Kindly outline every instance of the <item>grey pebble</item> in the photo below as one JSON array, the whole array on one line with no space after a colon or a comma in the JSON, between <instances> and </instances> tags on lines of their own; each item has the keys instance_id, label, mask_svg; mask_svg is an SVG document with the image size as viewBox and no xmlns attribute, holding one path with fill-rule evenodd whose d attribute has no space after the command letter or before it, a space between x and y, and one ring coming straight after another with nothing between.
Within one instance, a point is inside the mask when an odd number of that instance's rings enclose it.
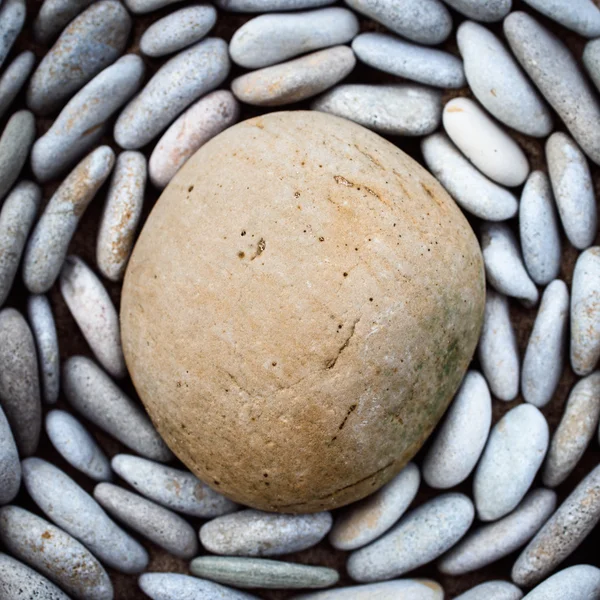
<instances>
[{"instance_id":1,"label":"grey pebble","mask_svg":"<svg viewBox=\"0 0 600 600\"><path fill-rule=\"evenodd\" d=\"M27 304L28 318L36 344L43 400L49 404L55 404L58 398L60 383L60 358L57 333L56 327L50 304L46 296L42 295L29 295Z\"/></svg>"},{"instance_id":2,"label":"grey pebble","mask_svg":"<svg viewBox=\"0 0 600 600\"><path fill-rule=\"evenodd\" d=\"M561 246L559 224L549 179L543 171L534 171L529 176L522 192L519 207L519 225L520 241L525 265L530 276L536 284L541 285L547 284L558 276L560 270L561 252Z\"/></svg>"},{"instance_id":3,"label":"grey pebble","mask_svg":"<svg viewBox=\"0 0 600 600\"><path fill-rule=\"evenodd\" d=\"M521 386L524 399L540 408L546 405L552 398L560 380L564 368L567 348L569 307L569 293L567 285L559 279L553 281L545 288L540 305L528 342L523 361Z\"/></svg>"},{"instance_id":4,"label":"grey pebble","mask_svg":"<svg viewBox=\"0 0 600 600\"><path fill-rule=\"evenodd\" d=\"M516 508L528 491L544 459L548 447L549 437L548 425L544 416L536 407L530 404L521 404L507 412L492 428L487 444L474 476L473 493L479 519L483 521L492 521L507 515Z\"/></svg>"},{"instance_id":5,"label":"grey pebble","mask_svg":"<svg viewBox=\"0 0 600 600\"><path fill-rule=\"evenodd\" d=\"M69 256L65 260L61 271L59 283L61 294L70 312L95 356L105 370L112 376L116 378L123 378L127 371L122 349L119 316L110 296L101 281L95 274L79 257Z\"/></svg>"},{"instance_id":6,"label":"grey pebble","mask_svg":"<svg viewBox=\"0 0 600 600\"><path fill-rule=\"evenodd\" d=\"M247 509L218 517L204 524L200 529L200 539L203 546L214 554L257 557L281 555L308 549L320 542L330 530L332 525L332 515L328 512L309 514L283 514L269 513L252 509Z\"/></svg>"},{"instance_id":7,"label":"grey pebble","mask_svg":"<svg viewBox=\"0 0 600 600\"><path fill-rule=\"evenodd\" d=\"M304 53L349 42L356 36L359 30L359 24L355 14L345 8L333 7L298 13L263 14L248 21L233 34L229 49L231 58L236 63L248 69L257 69L279 63Z\"/></svg>"},{"instance_id":8,"label":"grey pebble","mask_svg":"<svg viewBox=\"0 0 600 600\"><path fill-rule=\"evenodd\" d=\"M161 461L167 461L172 458L172 454L152 424L146 413L140 405L132 401L112 380L103 370L87 357L73 356L63 364L63 389L69 403L84 417L139 454Z\"/></svg>"},{"instance_id":9,"label":"grey pebble","mask_svg":"<svg viewBox=\"0 0 600 600\"><path fill-rule=\"evenodd\" d=\"M238 77L231 82L231 90L238 100L254 105L263 106L279 106L301 101L321 93L342 80L352 71L356 63L353 51L348 46L337 46L319 51L286 62L247 73Z\"/></svg>"},{"instance_id":10,"label":"grey pebble","mask_svg":"<svg viewBox=\"0 0 600 600\"><path fill-rule=\"evenodd\" d=\"M421 149L427 166L432 173L443 185L462 209L480 218L492 221L501 221L511 218L518 212L518 199L510 192L487 178L469 162L444 133L436 132L421 140Z\"/></svg>"},{"instance_id":11,"label":"grey pebble","mask_svg":"<svg viewBox=\"0 0 600 600\"><path fill-rule=\"evenodd\" d=\"M454 598L456 600L522 600L523 594L519 588L513 584L505 581L498 580L496 581L489 581L476 586Z\"/></svg>"},{"instance_id":12,"label":"grey pebble","mask_svg":"<svg viewBox=\"0 0 600 600\"><path fill-rule=\"evenodd\" d=\"M111 464L114 471L138 492L161 505L183 514L203 518L211 518L220 516L237 509L238 505L210 488L189 472L163 465L140 457L124 454L120 454L113 457Z\"/></svg>"},{"instance_id":13,"label":"grey pebble","mask_svg":"<svg viewBox=\"0 0 600 600\"><path fill-rule=\"evenodd\" d=\"M515 56L549 103L557 112L577 142L588 156L596 163L600 163L600 105L592 89L583 76L574 57L563 43L528 14L523 12L513 12L504 20L504 33Z\"/></svg>"},{"instance_id":14,"label":"grey pebble","mask_svg":"<svg viewBox=\"0 0 600 600\"><path fill-rule=\"evenodd\" d=\"M23 263L23 279L30 292L39 294L47 292L52 286L60 273L71 239L85 210L110 173L114 163L114 152L107 146L101 146L93 151L76 166L57 189L46 206L31 235L26 248Z\"/></svg>"},{"instance_id":15,"label":"grey pebble","mask_svg":"<svg viewBox=\"0 0 600 600\"><path fill-rule=\"evenodd\" d=\"M5 548L13 555L46 576L74 598L82 600L113 600L113 589L110 578L98 560L78 541L57 527L28 511L16 506L7 506L0 509L0 540Z\"/></svg>"},{"instance_id":16,"label":"grey pebble","mask_svg":"<svg viewBox=\"0 0 600 600\"><path fill-rule=\"evenodd\" d=\"M145 573L139 577L138 583L143 592L153 600L259 600L256 596L195 577L176 573Z\"/></svg>"},{"instance_id":17,"label":"grey pebble","mask_svg":"<svg viewBox=\"0 0 600 600\"><path fill-rule=\"evenodd\" d=\"M522 501L515 510L500 520L488 524L484 524L468 535L438 561L437 566L439 571L447 575L456 576L475 571L496 561L510 554L525 544L533 537L555 510L556 506L556 493L550 490L540 488L530 492Z\"/></svg>"},{"instance_id":18,"label":"grey pebble","mask_svg":"<svg viewBox=\"0 0 600 600\"><path fill-rule=\"evenodd\" d=\"M547 17L584 37L593 38L600 36L600 10L593 0L568 0L568 2L552 0L524 0L525 3Z\"/></svg>"},{"instance_id":19,"label":"grey pebble","mask_svg":"<svg viewBox=\"0 0 600 600\"><path fill-rule=\"evenodd\" d=\"M421 44L434 45L441 43L450 35L452 28L452 19L448 10L439 0L346 0L347 4L356 11L382 24L389 29L403 37Z\"/></svg>"},{"instance_id":20,"label":"grey pebble","mask_svg":"<svg viewBox=\"0 0 600 600\"><path fill-rule=\"evenodd\" d=\"M588 41L585 47L582 58L584 66L595 85L600 91L600 39Z\"/></svg>"},{"instance_id":21,"label":"grey pebble","mask_svg":"<svg viewBox=\"0 0 600 600\"><path fill-rule=\"evenodd\" d=\"M143 571L148 563L148 555L144 548L134 539L111 520L94 499L61 470L40 458L28 458L22 462L23 480L29 495L50 520L86 546L103 564L121 572L131 574Z\"/></svg>"},{"instance_id":22,"label":"grey pebble","mask_svg":"<svg viewBox=\"0 0 600 600\"><path fill-rule=\"evenodd\" d=\"M14 187L0 208L0 307L4 304L11 290L21 259L29 233L37 214L41 197L41 189L32 182L22 181Z\"/></svg>"},{"instance_id":23,"label":"grey pebble","mask_svg":"<svg viewBox=\"0 0 600 600\"><path fill-rule=\"evenodd\" d=\"M30 51L24 51L15 58L0 76L0 119L16 97L31 73L35 64L35 55Z\"/></svg>"},{"instance_id":24,"label":"grey pebble","mask_svg":"<svg viewBox=\"0 0 600 600\"><path fill-rule=\"evenodd\" d=\"M226 42L218 38L208 38L179 53L164 64L160 68L142 90L125 108L119 116L114 128L115 141L124 149L136 149L145 145L162 132L177 115L190 104L222 83L229 73L230 64Z\"/></svg>"},{"instance_id":25,"label":"grey pebble","mask_svg":"<svg viewBox=\"0 0 600 600\"><path fill-rule=\"evenodd\" d=\"M491 426L492 414L492 405L490 393L484 377L478 371L468 371L463 380L461 386L451 404L442 424L437 430L423 462L423 478L430 487L441 489L451 488L465 480L475 467L485 446Z\"/></svg>"},{"instance_id":26,"label":"grey pebble","mask_svg":"<svg viewBox=\"0 0 600 600\"><path fill-rule=\"evenodd\" d=\"M0 138L0 200L2 200L17 180L22 169L27 159L36 134L35 118L32 113L26 110L22 110L13 114L8 121Z\"/></svg>"},{"instance_id":27,"label":"grey pebble","mask_svg":"<svg viewBox=\"0 0 600 600\"><path fill-rule=\"evenodd\" d=\"M41 6L33 24L33 30L36 41L42 44L47 45L54 41L67 25L73 19L96 0L44 0Z\"/></svg>"},{"instance_id":28,"label":"grey pebble","mask_svg":"<svg viewBox=\"0 0 600 600\"><path fill-rule=\"evenodd\" d=\"M449 493L437 497L416 508L402 518L392 530L371 544L354 552L349 556L346 567L351 578L360 582L369 582L396 577L433 561L457 543L465 534L473 522L474 510L471 500L465 494Z\"/></svg>"},{"instance_id":29,"label":"grey pebble","mask_svg":"<svg viewBox=\"0 0 600 600\"><path fill-rule=\"evenodd\" d=\"M240 12L244 13L286 11L315 8L327 5L332 4L334 0L214 0L217 7L223 10L234 12Z\"/></svg>"},{"instance_id":30,"label":"grey pebble","mask_svg":"<svg viewBox=\"0 0 600 600\"><path fill-rule=\"evenodd\" d=\"M557 572L527 594L525 600L577 600L594 600L600 597L600 569L590 565L576 565Z\"/></svg>"},{"instance_id":31,"label":"grey pebble","mask_svg":"<svg viewBox=\"0 0 600 600\"><path fill-rule=\"evenodd\" d=\"M333 114L351 120L377 132L390 135L419 136L428 134L437 128L441 120L441 92L416 84L343 84L335 87L314 101L311 106L312 109Z\"/></svg>"},{"instance_id":32,"label":"grey pebble","mask_svg":"<svg viewBox=\"0 0 600 600\"><path fill-rule=\"evenodd\" d=\"M373 32L367 32L359 35L352 41L352 48L360 61L369 66L391 74L424 84L444 88L459 88L466 85L462 62L459 58L447 52L414 44L388 34Z\"/></svg>"},{"instance_id":33,"label":"grey pebble","mask_svg":"<svg viewBox=\"0 0 600 600\"><path fill-rule=\"evenodd\" d=\"M19 491L21 480L21 470L18 451L10 426L2 409L0 406L0 505L6 504L12 501Z\"/></svg>"},{"instance_id":34,"label":"grey pebble","mask_svg":"<svg viewBox=\"0 0 600 600\"><path fill-rule=\"evenodd\" d=\"M596 431L600 417L600 373L598 371L578 381L569 394L562 418L553 435L543 471L543 483L549 487L554 487L561 484L571 473L584 453Z\"/></svg>"},{"instance_id":35,"label":"grey pebble","mask_svg":"<svg viewBox=\"0 0 600 600\"><path fill-rule=\"evenodd\" d=\"M198 553L198 539L194 528L184 519L173 512L121 487L108 483L100 483L95 487L93 495L97 502L114 518L175 556L186 559L190 559Z\"/></svg>"},{"instance_id":36,"label":"grey pebble","mask_svg":"<svg viewBox=\"0 0 600 600\"><path fill-rule=\"evenodd\" d=\"M0 404L9 423L21 457L29 456L37 450L41 430L41 408L38 369L34 339L26 321L20 313L12 308L5 308L0 313L0 379Z\"/></svg>"},{"instance_id":37,"label":"grey pebble","mask_svg":"<svg viewBox=\"0 0 600 600\"><path fill-rule=\"evenodd\" d=\"M26 17L26 6L24 0L5 0L0 6L0 67L1 67L23 27Z\"/></svg>"},{"instance_id":38,"label":"grey pebble","mask_svg":"<svg viewBox=\"0 0 600 600\"><path fill-rule=\"evenodd\" d=\"M444 600L444 592L442 588L437 582L424 579L396 579L392 581L362 585L356 585L348 587L340 587L329 590L293 596L293 600L411 600Z\"/></svg>"},{"instance_id":39,"label":"grey pebble","mask_svg":"<svg viewBox=\"0 0 600 600\"><path fill-rule=\"evenodd\" d=\"M67 412L62 410L52 410L46 416L45 422L46 432L52 444L57 451L69 464L95 481L111 481L112 473L109 460L91 435L77 419Z\"/></svg>"},{"instance_id":40,"label":"grey pebble","mask_svg":"<svg viewBox=\"0 0 600 600\"><path fill-rule=\"evenodd\" d=\"M133 14L145 14L165 7L179 1L180 0L124 0L127 7Z\"/></svg>"},{"instance_id":41,"label":"grey pebble","mask_svg":"<svg viewBox=\"0 0 600 600\"><path fill-rule=\"evenodd\" d=\"M94 147L106 132L107 120L138 90L142 83L145 69L142 59L135 54L128 54L103 70L81 89L66 105L46 133L35 141L31 154L31 164L34 174L39 181L44 182L55 178L62 174Z\"/></svg>"},{"instance_id":42,"label":"grey pebble","mask_svg":"<svg viewBox=\"0 0 600 600\"><path fill-rule=\"evenodd\" d=\"M444 0L445 3L470 19L487 23L501 20L510 12L512 5L512 0Z\"/></svg>"},{"instance_id":43,"label":"grey pebble","mask_svg":"<svg viewBox=\"0 0 600 600\"><path fill-rule=\"evenodd\" d=\"M193 560L190 565L190 570L193 575L220 583L245 588L289 589L306 588L321 588L335 585L339 579L339 574L333 569L258 558L207 556L202 556Z\"/></svg>"}]
</instances>

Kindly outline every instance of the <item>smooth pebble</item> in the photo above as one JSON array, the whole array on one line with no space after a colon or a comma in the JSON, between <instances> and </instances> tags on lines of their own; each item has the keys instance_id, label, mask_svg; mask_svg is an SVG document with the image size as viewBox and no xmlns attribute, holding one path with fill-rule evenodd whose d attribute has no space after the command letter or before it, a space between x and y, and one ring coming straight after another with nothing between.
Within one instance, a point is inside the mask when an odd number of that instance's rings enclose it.
<instances>
[{"instance_id":1,"label":"smooth pebble","mask_svg":"<svg viewBox=\"0 0 600 600\"><path fill-rule=\"evenodd\" d=\"M443 600L444 592L442 588L437 582L423 579L397 579L392 581L370 584L336 588L329 590L293 596L293 600L421 600Z\"/></svg>"},{"instance_id":2,"label":"smooth pebble","mask_svg":"<svg viewBox=\"0 0 600 600\"><path fill-rule=\"evenodd\" d=\"M217 7L223 10L234 12L246 12L250 13L261 12L261 13L268 12L298 10L314 8L332 4L334 0L214 0Z\"/></svg>"},{"instance_id":3,"label":"smooth pebble","mask_svg":"<svg viewBox=\"0 0 600 600\"><path fill-rule=\"evenodd\" d=\"M600 569L590 565L576 565L557 572L535 588L525 597L525 600L575 600L593 600L600 597Z\"/></svg>"},{"instance_id":4,"label":"smooth pebble","mask_svg":"<svg viewBox=\"0 0 600 600\"><path fill-rule=\"evenodd\" d=\"M33 30L36 41L41 44L48 45L55 40L72 19L73 19L96 0L44 0L41 6L33 24Z\"/></svg>"},{"instance_id":5,"label":"smooth pebble","mask_svg":"<svg viewBox=\"0 0 600 600\"><path fill-rule=\"evenodd\" d=\"M600 10L593 0L569 0L566 2L559 0L524 0L525 3L547 17L584 37L593 38L600 36Z\"/></svg>"},{"instance_id":6,"label":"smooth pebble","mask_svg":"<svg viewBox=\"0 0 600 600\"><path fill-rule=\"evenodd\" d=\"M1 67L23 27L26 17L26 5L24 0L5 0L0 6L0 67Z\"/></svg>"},{"instance_id":7,"label":"smooth pebble","mask_svg":"<svg viewBox=\"0 0 600 600\"><path fill-rule=\"evenodd\" d=\"M599 91L600 89L600 39L588 41L585 47L582 58L583 63L590 77Z\"/></svg>"},{"instance_id":8,"label":"smooth pebble","mask_svg":"<svg viewBox=\"0 0 600 600\"><path fill-rule=\"evenodd\" d=\"M259 600L256 596L195 577L176 573L152 573L145 573L139 577L138 584L142 591L153 600Z\"/></svg>"},{"instance_id":9,"label":"smooth pebble","mask_svg":"<svg viewBox=\"0 0 600 600\"><path fill-rule=\"evenodd\" d=\"M21 480L21 470L18 451L10 426L2 409L0 406L0 505L6 504L12 501L19 491Z\"/></svg>"},{"instance_id":10,"label":"smooth pebble","mask_svg":"<svg viewBox=\"0 0 600 600\"><path fill-rule=\"evenodd\" d=\"M27 80L32 71L35 64L35 55L30 51L24 51L15 58L0 76L0 119L16 97Z\"/></svg>"},{"instance_id":11,"label":"smooth pebble","mask_svg":"<svg viewBox=\"0 0 600 600\"><path fill-rule=\"evenodd\" d=\"M489 581L479 585L455 597L455 600L522 600L523 594L519 588L513 584L505 581L498 580L496 581Z\"/></svg>"},{"instance_id":12,"label":"smooth pebble","mask_svg":"<svg viewBox=\"0 0 600 600\"><path fill-rule=\"evenodd\" d=\"M26 110L22 110L13 114L8 121L0 138L0 201L4 198L18 178L28 158L30 149L34 141L36 133L35 119L32 113Z\"/></svg>"},{"instance_id":13,"label":"smooth pebble","mask_svg":"<svg viewBox=\"0 0 600 600\"><path fill-rule=\"evenodd\" d=\"M444 2L465 16L476 21L487 22L485 23L500 21L510 12L512 5L512 0L444 0Z\"/></svg>"}]
</instances>

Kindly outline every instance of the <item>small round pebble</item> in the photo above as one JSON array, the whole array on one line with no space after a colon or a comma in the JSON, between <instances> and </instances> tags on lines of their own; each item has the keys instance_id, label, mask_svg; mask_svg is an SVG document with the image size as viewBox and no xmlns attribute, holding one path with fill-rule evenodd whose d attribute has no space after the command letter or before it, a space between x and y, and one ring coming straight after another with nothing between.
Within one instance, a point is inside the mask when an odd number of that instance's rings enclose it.
<instances>
[{"instance_id":1,"label":"small round pebble","mask_svg":"<svg viewBox=\"0 0 600 600\"><path fill-rule=\"evenodd\" d=\"M436 497L415 509L402 518L392 530L373 543L352 553L349 558L346 566L348 574L356 581L369 582L396 577L417 568L434 560L453 546L463 537L473 522L474 510L471 500L463 494L451 493Z\"/></svg>"},{"instance_id":2,"label":"small round pebble","mask_svg":"<svg viewBox=\"0 0 600 600\"><path fill-rule=\"evenodd\" d=\"M77 419L70 414L62 410L52 410L46 415L45 424L47 434L55 449L69 464L95 481L111 481L112 475L109 460L91 435Z\"/></svg>"},{"instance_id":3,"label":"small round pebble","mask_svg":"<svg viewBox=\"0 0 600 600\"><path fill-rule=\"evenodd\" d=\"M510 11L512 6L512 0L444 0L444 2L465 16L476 21L487 22L494 22L502 20Z\"/></svg>"},{"instance_id":4,"label":"small round pebble","mask_svg":"<svg viewBox=\"0 0 600 600\"><path fill-rule=\"evenodd\" d=\"M26 5L24 0L5 0L0 6L0 67L1 67L23 27L26 17Z\"/></svg>"},{"instance_id":5,"label":"small round pebble","mask_svg":"<svg viewBox=\"0 0 600 600\"><path fill-rule=\"evenodd\" d=\"M519 588L512 583L498 580L499 581L489 581L479 585L455 597L455 600L522 600L523 594Z\"/></svg>"},{"instance_id":6,"label":"small round pebble","mask_svg":"<svg viewBox=\"0 0 600 600\"><path fill-rule=\"evenodd\" d=\"M48 46L53 42L68 24L71 21L91 4L95 0L44 0L41 6L33 24L33 30L35 39L41 44Z\"/></svg>"},{"instance_id":7,"label":"small round pebble","mask_svg":"<svg viewBox=\"0 0 600 600\"><path fill-rule=\"evenodd\" d=\"M593 38L600 36L600 10L597 4L592 0L570 0L567 2L543 0L524 0L525 3L547 17L584 37Z\"/></svg>"},{"instance_id":8,"label":"small round pebble","mask_svg":"<svg viewBox=\"0 0 600 600\"><path fill-rule=\"evenodd\" d=\"M600 597L600 569L590 565L576 565L560 571L550 577L531 591L525 598L525 600L567 600L592 600Z\"/></svg>"},{"instance_id":9,"label":"small round pebble","mask_svg":"<svg viewBox=\"0 0 600 600\"><path fill-rule=\"evenodd\" d=\"M586 44L582 58L584 66L595 85L600 91L600 39L590 41ZM0 108L0 113L2 112Z\"/></svg>"},{"instance_id":10,"label":"small round pebble","mask_svg":"<svg viewBox=\"0 0 600 600\"><path fill-rule=\"evenodd\" d=\"M18 94L31 73L35 64L35 55L30 51L24 51L15 58L0 76L0 119Z\"/></svg>"},{"instance_id":11,"label":"small round pebble","mask_svg":"<svg viewBox=\"0 0 600 600\"><path fill-rule=\"evenodd\" d=\"M294 596L292 600L412 600L443 600L444 592L440 585L434 581L423 579L398 579L388 582L337 588L325 591L310 593Z\"/></svg>"},{"instance_id":12,"label":"small round pebble","mask_svg":"<svg viewBox=\"0 0 600 600\"><path fill-rule=\"evenodd\" d=\"M0 406L0 480L2 483L0 486L0 505L6 504L12 501L19 491L21 480L21 470L18 451L10 426L2 409Z\"/></svg>"},{"instance_id":13,"label":"small round pebble","mask_svg":"<svg viewBox=\"0 0 600 600\"><path fill-rule=\"evenodd\" d=\"M474 476L473 493L479 519L483 521L493 521L510 513L521 501L530 487L544 459L548 447L549 435L548 425L544 416L534 405L523 404L515 407L505 414L492 429L485 449Z\"/></svg>"},{"instance_id":14,"label":"small round pebble","mask_svg":"<svg viewBox=\"0 0 600 600\"><path fill-rule=\"evenodd\" d=\"M144 573L138 580L139 586L143 592L153 600L259 600L256 596L205 580L177 573Z\"/></svg>"},{"instance_id":15,"label":"small round pebble","mask_svg":"<svg viewBox=\"0 0 600 600\"><path fill-rule=\"evenodd\" d=\"M0 200L2 200L17 180L21 171L27 160L29 152L35 138L36 130L35 119L32 113L26 110L22 110L13 114L7 123L0 138Z\"/></svg>"}]
</instances>

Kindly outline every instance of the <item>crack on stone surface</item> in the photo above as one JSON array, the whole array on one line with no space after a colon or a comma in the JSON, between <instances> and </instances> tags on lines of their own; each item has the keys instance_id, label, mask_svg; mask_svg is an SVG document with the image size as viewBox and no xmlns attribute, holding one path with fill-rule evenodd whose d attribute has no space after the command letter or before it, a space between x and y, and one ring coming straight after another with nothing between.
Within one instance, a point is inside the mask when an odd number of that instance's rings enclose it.
<instances>
[{"instance_id":1,"label":"crack on stone surface","mask_svg":"<svg viewBox=\"0 0 600 600\"><path fill-rule=\"evenodd\" d=\"M360 317L352 323L349 334L343 343L339 348L335 356L333 357L327 362L326 367L329 370L334 368L339 358L343 352L348 346L351 340L354 335L357 323L360 321Z\"/></svg>"}]
</instances>

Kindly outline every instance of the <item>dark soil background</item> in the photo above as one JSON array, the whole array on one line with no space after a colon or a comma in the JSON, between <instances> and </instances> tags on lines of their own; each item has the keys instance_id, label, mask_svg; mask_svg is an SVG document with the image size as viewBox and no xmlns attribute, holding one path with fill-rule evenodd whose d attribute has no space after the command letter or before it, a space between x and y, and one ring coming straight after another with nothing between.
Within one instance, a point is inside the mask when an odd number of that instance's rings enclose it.
<instances>
[{"instance_id":1,"label":"dark soil background","mask_svg":"<svg viewBox=\"0 0 600 600\"><path fill-rule=\"evenodd\" d=\"M490 566L460 577L443 576L432 564L415 571L408 576L432 578L444 585L447 598L452 598L473 586L492 579L510 579L510 571L518 552ZM49 294L58 329L61 359L77 354L92 355L55 285ZM95 267L95 250L97 231L106 191L106 185L94 199L81 221L70 247L70 252L80 256L90 265ZM338 569L341 575L340 586L353 584L345 572L346 553L334 550L326 540L314 548L279 558L306 564L329 566ZM22 50L31 49L40 61L48 49L33 42L32 24L41 4L41 0L27 0L28 14L25 27L5 63L5 67ZM563 501L578 483L600 460L598 441L595 435L589 448L571 476L556 489L559 501ZM543 410L552 432L559 423L568 394L577 379L568 364L554 398ZM579 60L586 40L531 10L519 0L514 0L514 10L526 10L563 40ZM157 571L187 573L187 563L170 555L151 543L141 540L151 556L148 571ZM527 310L513 300L510 307L522 358L538 307ZM139 53L139 39L147 27L156 20L192 2L186 0L147 15L135 16L128 52ZM584 563L600 566L600 531L598 527L562 566ZM44 432L37 454L62 468L91 494L94 486L91 481L70 467L54 450ZM136 576L128 576L109 570L115 589L115 600L141 600L147 597L137 588ZM532 169L546 170L544 155L544 141L511 132L528 156ZM220 11L217 24L210 34L229 40L235 31L253 16ZM398 79L359 64L345 82L376 83ZM570 285L574 263L579 254L562 235L563 251L561 277ZM110 456L128 450L91 424L86 423L104 450ZM26 290L18 277L6 304L26 313ZM389 138L419 162L423 163L417 138ZM513 402L493 401L493 414L495 423L507 410L524 401L520 397ZM255 593L264 599L277 600L291 598L292 592L260 590ZM452 10L455 30L443 48L457 55L455 36L456 26L465 19ZM148 182L143 220L160 195ZM0 124L0 132L4 127L8 118L15 110L25 107L25 95L23 90ZM420 504L439 493L422 484L414 505ZM146 81L166 61L143 57L147 66ZM273 110L242 105L241 120ZM15 503L41 514L22 489ZM117 308L120 300L120 285L104 280ZM361 17L361 30L385 31L384 27ZM455 96L471 96L468 88L445 92L444 102ZM43 186L45 205L60 182L56 181ZM600 167L593 166L592 170L597 199L600 194ZM52 119L37 119L38 137L51 126ZM466 482L453 490L471 494L472 481L470 477ZM230 80L245 71L235 65L223 87L228 87ZM307 109L309 102L282 107L287 110ZM123 387L132 397L136 397L131 381L126 380ZM61 393L57 407L71 410ZM117 154L120 149L108 136L103 142L112 146ZM502 38L501 23L489 27ZM21 179L34 179L27 165ZM156 140L141 151L149 157ZM555 115L555 129L565 130L559 118ZM477 219L469 217L476 233L479 225ZM423 450L415 457L418 464L424 454ZM198 528L202 521L192 519L193 525ZM539 476L533 487L541 485ZM517 222L514 218L511 223L517 230ZM472 367L479 368L475 358ZM596 236L596 244L600 243L600 236ZM514 192L520 196L521 187ZM117 483L128 486L117 478ZM599 7L600 0L593 0Z\"/></svg>"}]
</instances>

